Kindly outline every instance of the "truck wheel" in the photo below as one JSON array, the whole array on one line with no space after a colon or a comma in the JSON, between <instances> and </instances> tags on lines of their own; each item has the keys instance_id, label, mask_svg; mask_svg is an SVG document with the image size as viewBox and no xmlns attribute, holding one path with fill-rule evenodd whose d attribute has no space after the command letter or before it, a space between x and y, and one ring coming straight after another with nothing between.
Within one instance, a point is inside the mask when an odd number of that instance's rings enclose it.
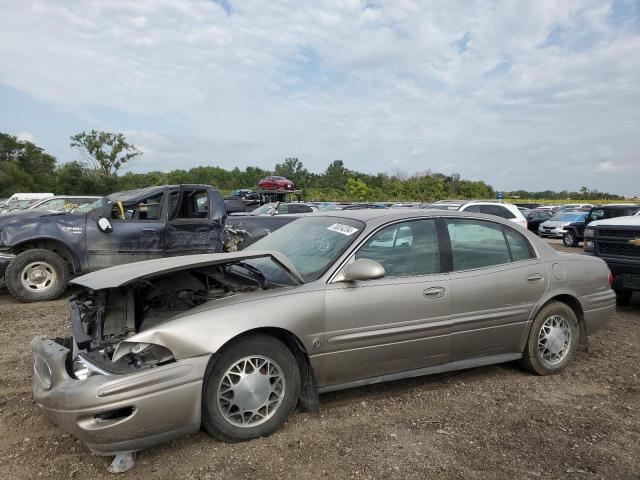
<instances>
[{"instance_id":1,"label":"truck wheel","mask_svg":"<svg viewBox=\"0 0 640 480\"><path fill-rule=\"evenodd\" d=\"M616 303L619 305L624 305L628 304L631 299L633 294L633 290L627 289L617 289L615 290L614 290L616 294Z\"/></svg>"},{"instance_id":2,"label":"truck wheel","mask_svg":"<svg viewBox=\"0 0 640 480\"><path fill-rule=\"evenodd\" d=\"M5 273L5 280L7 288L14 298L22 302L28 302L52 300L57 298L65 291L69 278L69 272L66 262L58 255L51 251L43 249L31 249L17 255L9 264Z\"/></svg>"},{"instance_id":3,"label":"truck wheel","mask_svg":"<svg viewBox=\"0 0 640 480\"><path fill-rule=\"evenodd\" d=\"M579 340L579 328L576 315L569 306L561 302L552 302L543 308L535 318L530 331L528 340L524 350L521 365L533 373L540 375L548 375L556 373L566 367L573 357L577 348Z\"/></svg>"},{"instance_id":4,"label":"truck wheel","mask_svg":"<svg viewBox=\"0 0 640 480\"><path fill-rule=\"evenodd\" d=\"M574 247L578 246L579 242L574 233L569 231L570 232L566 232L563 236L563 243L565 247Z\"/></svg>"}]
</instances>

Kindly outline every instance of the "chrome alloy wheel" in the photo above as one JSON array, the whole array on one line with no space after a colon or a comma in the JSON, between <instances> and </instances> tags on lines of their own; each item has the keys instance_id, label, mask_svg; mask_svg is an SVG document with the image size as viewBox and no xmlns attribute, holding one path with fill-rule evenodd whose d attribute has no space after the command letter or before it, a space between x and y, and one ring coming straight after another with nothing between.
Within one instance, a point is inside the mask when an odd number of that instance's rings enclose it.
<instances>
[{"instance_id":1,"label":"chrome alloy wheel","mask_svg":"<svg viewBox=\"0 0 640 480\"><path fill-rule=\"evenodd\" d=\"M538 339L538 354L541 361L548 366L556 365L562 361L568 353L571 347L571 328L568 322L563 316L557 314L548 318L543 324L539 332Z\"/></svg>"},{"instance_id":2,"label":"chrome alloy wheel","mask_svg":"<svg viewBox=\"0 0 640 480\"><path fill-rule=\"evenodd\" d=\"M261 356L248 356L237 361L224 374L218 386L217 393L217 402L218 408L224 419L231 424L238 427L254 427L263 423L273 416L280 406L284 397L285 387L285 380L281 368L276 362L269 358Z\"/></svg>"},{"instance_id":3,"label":"chrome alloy wheel","mask_svg":"<svg viewBox=\"0 0 640 480\"><path fill-rule=\"evenodd\" d=\"M32 291L43 292L49 289L56 283L57 277L56 271L52 265L43 261L37 261L29 264L23 269L20 277L23 287L27 290Z\"/></svg>"}]
</instances>

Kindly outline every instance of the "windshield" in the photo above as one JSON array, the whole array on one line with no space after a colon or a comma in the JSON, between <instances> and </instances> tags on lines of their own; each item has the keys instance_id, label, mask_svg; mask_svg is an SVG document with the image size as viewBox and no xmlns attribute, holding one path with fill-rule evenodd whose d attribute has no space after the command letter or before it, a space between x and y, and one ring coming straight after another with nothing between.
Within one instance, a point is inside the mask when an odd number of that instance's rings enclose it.
<instances>
[{"instance_id":1,"label":"windshield","mask_svg":"<svg viewBox=\"0 0 640 480\"><path fill-rule=\"evenodd\" d=\"M263 214L267 214L271 212L274 208L276 204L270 203L261 206L253 210L252 213Z\"/></svg>"},{"instance_id":2,"label":"windshield","mask_svg":"<svg viewBox=\"0 0 640 480\"><path fill-rule=\"evenodd\" d=\"M86 213L94 210L98 208L101 208L107 205L108 201L107 197L103 197L91 203L82 205L78 207L71 210L72 213Z\"/></svg>"},{"instance_id":3,"label":"windshield","mask_svg":"<svg viewBox=\"0 0 640 480\"><path fill-rule=\"evenodd\" d=\"M579 213L573 212L571 213L562 213L554 216L549 220L554 221L574 222L586 219L586 213Z\"/></svg>"},{"instance_id":4,"label":"windshield","mask_svg":"<svg viewBox=\"0 0 640 480\"><path fill-rule=\"evenodd\" d=\"M314 281L321 277L327 270L353 242L365 227L365 223L355 220L337 217L305 217L292 222L268 235L250 246L245 250L254 250L277 251L286 256L296 268L306 282Z\"/></svg>"}]
</instances>

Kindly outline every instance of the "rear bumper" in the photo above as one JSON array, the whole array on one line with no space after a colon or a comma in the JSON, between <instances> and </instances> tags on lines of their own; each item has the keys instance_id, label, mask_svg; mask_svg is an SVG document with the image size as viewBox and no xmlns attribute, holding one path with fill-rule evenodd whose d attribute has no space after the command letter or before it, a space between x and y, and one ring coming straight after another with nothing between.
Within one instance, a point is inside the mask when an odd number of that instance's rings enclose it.
<instances>
[{"instance_id":1,"label":"rear bumper","mask_svg":"<svg viewBox=\"0 0 640 480\"><path fill-rule=\"evenodd\" d=\"M606 291L579 298L583 306L586 332L588 336L594 334L610 321L616 311L616 294L611 288Z\"/></svg>"},{"instance_id":2,"label":"rear bumper","mask_svg":"<svg viewBox=\"0 0 640 480\"><path fill-rule=\"evenodd\" d=\"M201 395L203 376L210 356L206 355L178 361L161 367L127 375L95 375L81 381L71 378L65 366L70 350L50 339L36 336L31 343L34 359L33 393L36 403L51 422L79 439L97 454L110 455L143 449L199 431L201 418Z\"/></svg>"}]
</instances>

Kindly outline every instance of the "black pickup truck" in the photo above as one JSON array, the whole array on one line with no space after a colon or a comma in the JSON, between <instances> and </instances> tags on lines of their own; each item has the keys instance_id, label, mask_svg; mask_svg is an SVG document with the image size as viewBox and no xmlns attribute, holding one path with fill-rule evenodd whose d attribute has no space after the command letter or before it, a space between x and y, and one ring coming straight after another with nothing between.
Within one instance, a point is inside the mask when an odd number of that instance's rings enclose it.
<instances>
[{"instance_id":1,"label":"black pickup truck","mask_svg":"<svg viewBox=\"0 0 640 480\"><path fill-rule=\"evenodd\" d=\"M584 232L584 253L602 258L608 265L613 276L612 287L616 293L618 304L627 303L631 298L634 291L640 290L640 215L636 215L596 221L588 225Z\"/></svg>"},{"instance_id":2,"label":"black pickup truck","mask_svg":"<svg viewBox=\"0 0 640 480\"><path fill-rule=\"evenodd\" d=\"M54 299L62 294L71 275L78 275L114 265L167 256L221 252L228 237L225 221L227 216L223 197L215 187L204 185L166 185L116 193L98 200L86 208L67 213L31 210L25 212L0 214L0 278L4 277L7 288L14 297L23 302Z\"/></svg>"},{"instance_id":3,"label":"black pickup truck","mask_svg":"<svg viewBox=\"0 0 640 480\"><path fill-rule=\"evenodd\" d=\"M564 227L565 232L563 236L563 242L566 247L577 247L584 238L584 231L586 226L593 221L633 215L640 210L640 206L628 204L611 204L607 205L600 205L592 207L585 219L582 221L572 223Z\"/></svg>"}]
</instances>

